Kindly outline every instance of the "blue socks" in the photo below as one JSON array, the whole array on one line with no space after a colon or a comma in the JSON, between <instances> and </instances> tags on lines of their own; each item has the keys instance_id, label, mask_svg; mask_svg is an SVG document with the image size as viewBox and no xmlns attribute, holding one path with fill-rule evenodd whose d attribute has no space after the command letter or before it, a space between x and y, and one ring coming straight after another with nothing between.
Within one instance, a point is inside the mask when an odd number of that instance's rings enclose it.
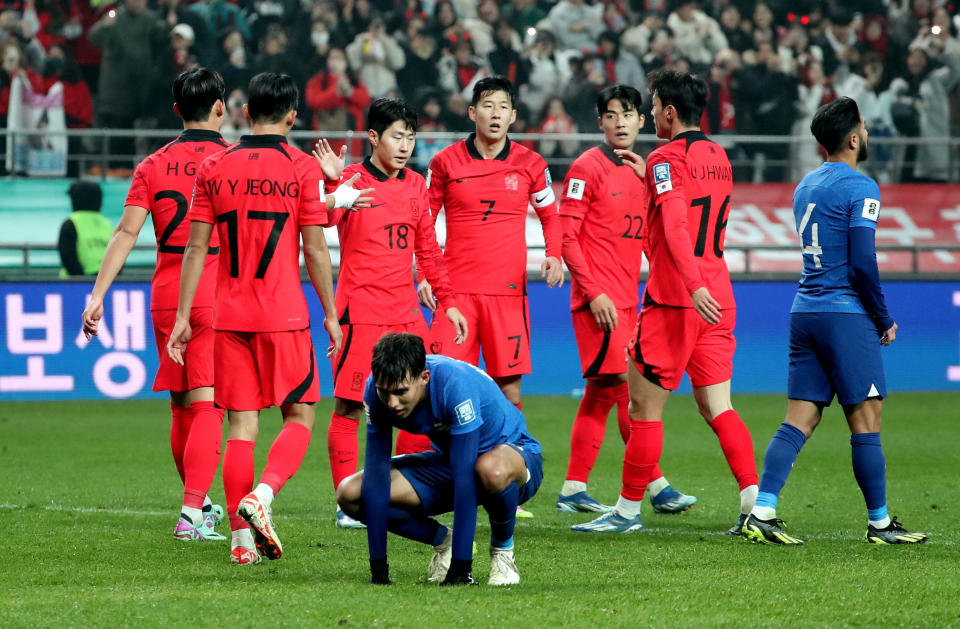
<instances>
[{"instance_id":1,"label":"blue socks","mask_svg":"<svg viewBox=\"0 0 960 629\"><path fill-rule=\"evenodd\" d=\"M862 491L868 511L868 519L872 522L884 521L887 517L885 461L879 433L861 433L851 435L850 441L851 445L852 463L856 480Z\"/></svg>"},{"instance_id":2,"label":"blue socks","mask_svg":"<svg viewBox=\"0 0 960 629\"><path fill-rule=\"evenodd\" d=\"M433 518L420 514L416 514L408 510L392 506L388 511L388 520L387 527L390 532L412 540L431 545L439 545L445 538L447 531L446 527Z\"/></svg>"},{"instance_id":3,"label":"blue socks","mask_svg":"<svg viewBox=\"0 0 960 629\"><path fill-rule=\"evenodd\" d=\"M516 513L519 497L519 489L516 483L511 483L504 491L497 495L486 495L484 502L484 506L488 513L491 527L491 546L496 549L505 550L513 548L513 537L516 521Z\"/></svg>"},{"instance_id":4,"label":"blue socks","mask_svg":"<svg viewBox=\"0 0 960 629\"><path fill-rule=\"evenodd\" d=\"M806 440L804 433L790 424L783 422L771 440L765 453L763 470L759 485L759 492L755 503L757 507L767 507L775 509L777 504L779 494L785 484L794 463Z\"/></svg>"}]
</instances>

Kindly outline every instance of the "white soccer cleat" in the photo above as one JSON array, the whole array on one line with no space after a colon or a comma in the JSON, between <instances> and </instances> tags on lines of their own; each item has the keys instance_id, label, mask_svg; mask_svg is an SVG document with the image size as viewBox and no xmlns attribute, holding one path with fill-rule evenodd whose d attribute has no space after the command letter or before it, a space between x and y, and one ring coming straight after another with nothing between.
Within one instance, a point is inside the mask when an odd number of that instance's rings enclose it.
<instances>
[{"instance_id":1,"label":"white soccer cleat","mask_svg":"<svg viewBox=\"0 0 960 629\"><path fill-rule=\"evenodd\" d=\"M434 547L434 552L428 566L428 582L443 582L450 567L452 556L452 528L448 528L448 532L444 541L438 546Z\"/></svg>"},{"instance_id":2,"label":"white soccer cleat","mask_svg":"<svg viewBox=\"0 0 960 629\"><path fill-rule=\"evenodd\" d=\"M488 585L495 586L512 585L520 583L520 576L515 563L514 554L513 549L506 550L502 550L491 548L490 555L490 575L488 581Z\"/></svg>"}]
</instances>

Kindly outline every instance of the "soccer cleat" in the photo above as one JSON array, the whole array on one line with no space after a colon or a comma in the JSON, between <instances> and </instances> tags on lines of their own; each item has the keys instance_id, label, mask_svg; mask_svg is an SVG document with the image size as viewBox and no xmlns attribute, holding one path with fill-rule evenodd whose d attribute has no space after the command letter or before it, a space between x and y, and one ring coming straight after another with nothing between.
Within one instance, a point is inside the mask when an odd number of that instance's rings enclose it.
<instances>
[{"instance_id":1,"label":"soccer cleat","mask_svg":"<svg viewBox=\"0 0 960 629\"><path fill-rule=\"evenodd\" d=\"M194 526L190 520L181 515L175 528L174 537L179 540L186 541L220 541L228 539L215 531L211 522L205 518L201 522L199 526Z\"/></svg>"},{"instance_id":2,"label":"soccer cleat","mask_svg":"<svg viewBox=\"0 0 960 629\"><path fill-rule=\"evenodd\" d=\"M256 550L247 548L242 546L236 546L231 551L231 563L235 565L253 565L258 564L262 561L260 556Z\"/></svg>"},{"instance_id":3,"label":"soccer cleat","mask_svg":"<svg viewBox=\"0 0 960 629\"><path fill-rule=\"evenodd\" d=\"M349 516L339 508L336 511L336 519L335 524L337 528L348 529L365 529L366 525L359 521Z\"/></svg>"},{"instance_id":4,"label":"soccer cleat","mask_svg":"<svg viewBox=\"0 0 960 629\"><path fill-rule=\"evenodd\" d=\"M571 530L578 532L593 533L625 533L643 530L643 524L639 513L633 518L628 518L620 514L615 511L611 511L589 522L571 526Z\"/></svg>"},{"instance_id":5,"label":"soccer cleat","mask_svg":"<svg viewBox=\"0 0 960 629\"><path fill-rule=\"evenodd\" d=\"M455 586L464 585L475 586L479 585L475 580L471 573L460 575L449 580L445 578L443 582L441 582L440 586Z\"/></svg>"},{"instance_id":6,"label":"soccer cleat","mask_svg":"<svg viewBox=\"0 0 960 629\"><path fill-rule=\"evenodd\" d=\"M271 560L279 559L282 555L282 546L274 528L270 508L263 505L255 493L251 492L242 499L238 508L238 515L248 522L254 534L256 546L259 552Z\"/></svg>"},{"instance_id":7,"label":"soccer cleat","mask_svg":"<svg viewBox=\"0 0 960 629\"><path fill-rule=\"evenodd\" d=\"M531 512L526 510L519 506L518 505L516 512L516 518L522 518L527 519L534 518L534 514Z\"/></svg>"},{"instance_id":8,"label":"soccer cleat","mask_svg":"<svg viewBox=\"0 0 960 629\"><path fill-rule=\"evenodd\" d=\"M443 582L449 569L452 557L452 528L448 530L447 536L443 542L438 546L434 547L434 552L428 565L428 582Z\"/></svg>"},{"instance_id":9,"label":"soccer cleat","mask_svg":"<svg viewBox=\"0 0 960 629\"><path fill-rule=\"evenodd\" d=\"M804 541L789 535L781 526L785 523L777 517L769 520L760 520L751 513L745 521L742 528L741 534L744 539L754 543L781 545L805 545Z\"/></svg>"},{"instance_id":10,"label":"soccer cleat","mask_svg":"<svg viewBox=\"0 0 960 629\"><path fill-rule=\"evenodd\" d=\"M520 583L520 576L515 563L513 549L506 550L502 550L491 548L490 555L490 573L488 581L488 585L494 586L511 585Z\"/></svg>"},{"instance_id":11,"label":"soccer cleat","mask_svg":"<svg viewBox=\"0 0 960 629\"><path fill-rule=\"evenodd\" d=\"M697 497L684 494L680 492L668 485L655 496L650 497L651 504L655 512L660 513L675 514L688 510L697 504Z\"/></svg>"},{"instance_id":12,"label":"soccer cleat","mask_svg":"<svg viewBox=\"0 0 960 629\"><path fill-rule=\"evenodd\" d=\"M202 512L204 520L209 520L213 522L212 526L216 527L222 522L225 516L225 511L222 506L215 504L211 504L208 510L206 507Z\"/></svg>"},{"instance_id":13,"label":"soccer cleat","mask_svg":"<svg viewBox=\"0 0 960 629\"><path fill-rule=\"evenodd\" d=\"M895 516L887 527L880 529L868 524L868 528L865 537L869 543L880 544L914 544L927 542L928 537L925 533L911 533L905 529Z\"/></svg>"},{"instance_id":14,"label":"soccer cleat","mask_svg":"<svg viewBox=\"0 0 960 629\"><path fill-rule=\"evenodd\" d=\"M743 526L746 521L749 515L741 513L735 525L726 531L726 535L740 536L742 531Z\"/></svg>"},{"instance_id":15,"label":"soccer cleat","mask_svg":"<svg viewBox=\"0 0 960 629\"><path fill-rule=\"evenodd\" d=\"M559 493L556 504L557 512L572 513L590 512L597 513L607 513L611 511L613 507L601 503L593 498L585 491L581 491L567 496Z\"/></svg>"}]
</instances>

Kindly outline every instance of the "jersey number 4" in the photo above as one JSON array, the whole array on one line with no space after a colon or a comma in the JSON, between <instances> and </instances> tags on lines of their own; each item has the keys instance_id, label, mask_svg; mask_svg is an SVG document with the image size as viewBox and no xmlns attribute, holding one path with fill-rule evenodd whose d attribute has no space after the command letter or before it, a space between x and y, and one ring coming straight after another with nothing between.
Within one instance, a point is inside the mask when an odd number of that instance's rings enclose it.
<instances>
[{"instance_id":1,"label":"jersey number 4","mask_svg":"<svg viewBox=\"0 0 960 629\"><path fill-rule=\"evenodd\" d=\"M811 216L815 207L815 203L809 203L801 220L798 230L798 234L802 248L802 254L811 254L816 268L822 268L820 256L824 252L819 245L818 222L811 223L811 242L808 246L804 241L804 232L809 222Z\"/></svg>"},{"instance_id":2,"label":"jersey number 4","mask_svg":"<svg viewBox=\"0 0 960 629\"><path fill-rule=\"evenodd\" d=\"M289 215L285 212L271 212L250 210L247 215L250 220L257 220L272 221L273 225L270 234L262 252L254 277L258 279L263 279L275 253L282 232ZM238 239L238 214L237 209L217 216L217 223L227 223L228 243L230 255L230 277L239 278Z\"/></svg>"}]
</instances>

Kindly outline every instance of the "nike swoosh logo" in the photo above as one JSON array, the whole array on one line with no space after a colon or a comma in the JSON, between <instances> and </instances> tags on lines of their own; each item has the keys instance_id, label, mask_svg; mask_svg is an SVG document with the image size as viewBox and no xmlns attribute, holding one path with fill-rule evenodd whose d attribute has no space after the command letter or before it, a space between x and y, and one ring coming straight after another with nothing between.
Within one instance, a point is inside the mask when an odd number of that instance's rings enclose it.
<instances>
[{"instance_id":1,"label":"nike swoosh logo","mask_svg":"<svg viewBox=\"0 0 960 629\"><path fill-rule=\"evenodd\" d=\"M508 369L511 369L520 365L522 363L518 362L517 363L509 364L507 365Z\"/></svg>"},{"instance_id":2,"label":"nike swoosh logo","mask_svg":"<svg viewBox=\"0 0 960 629\"><path fill-rule=\"evenodd\" d=\"M386 203L380 202L382 203L372 204L370 206L371 209L377 207L384 205Z\"/></svg>"},{"instance_id":3,"label":"nike swoosh logo","mask_svg":"<svg viewBox=\"0 0 960 629\"><path fill-rule=\"evenodd\" d=\"M339 458L338 463L341 464L347 463L351 461L351 459L340 459Z\"/></svg>"},{"instance_id":4,"label":"nike swoosh logo","mask_svg":"<svg viewBox=\"0 0 960 629\"><path fill-rule=\"evenodd\" d=\"M548 195L546 194L541 197L534 198L536 203L540 203L545 199L546 199Z\"/></svg>"},{"instance_id":5,"label":"nike swoosh logo","mask_svg":"<svg viewBox=\"0 0 960 629\"><path fill-rule=\"evenodd\" d=\"M616 192L611 194L613 195L611 196L615 197L619 196L623 193L621 192Z\"/></svg>"},{"instance_id":6,"label":"nike swoosh logo","mask_svg":"<svg viewBox=\"0 0 960 629\"><path fill-rule=\"evenodd\" d=\"M455 183L462 183L466 181L465 179L455 179Z\"/></svg>"}]
</instances>

